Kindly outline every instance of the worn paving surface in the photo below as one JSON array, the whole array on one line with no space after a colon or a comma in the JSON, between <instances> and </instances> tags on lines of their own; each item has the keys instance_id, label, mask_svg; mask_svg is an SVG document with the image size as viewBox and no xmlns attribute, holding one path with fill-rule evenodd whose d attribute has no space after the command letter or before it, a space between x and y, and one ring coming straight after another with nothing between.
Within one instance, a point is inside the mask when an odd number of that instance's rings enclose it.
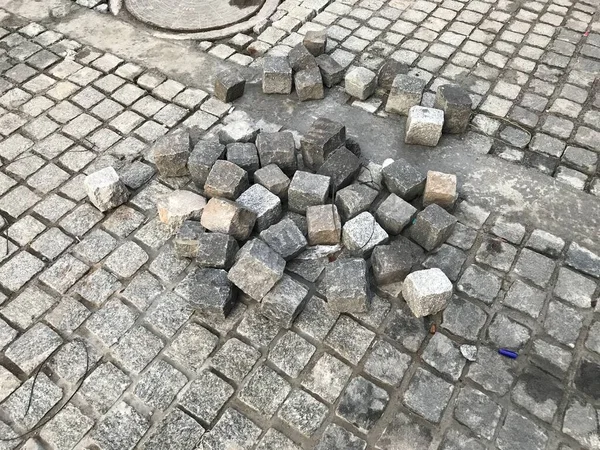
<instances>
[{"instance_id":1,"label":"worn paving surface","mask_svg":"<svg viewBox=\"0 0 600 450\"><path fill-rule=\"evenodd\" d=\"M489 156L473 155L458 160L464 200L455 213L461 224L446 244L423 264L442 267L456 283L456 296L441 317L434 318L439 332L430 335L430 321L415 320L398 299L376 296L369 315L335 315L312 287L310 302L290 330L281 329L256 313L256 305L244 297L226 322L218 323L200 316L174 291L194 264L173 258L170 232L158 220L153 202L160 195L188 181L159 179L143 154L152 140L183 123L212 131L232 116L244 116L195 87L206 81L181 84L187 76L169 78L112 54L18 17L2 12L0 124L2 256L0 267L0 439L26 434L24 438L0 442L0 448L203 449L485 449L600 449L600 311L598 305L600 260L580 248L600 246L594 214L600 207L597 198L538 173ZM436 168L459 156L460 141L448 141L432 153L400 146L396 120L376 118L373 132L358 123L370 115L346 104L342 94L333 94L322 106L297 106L293 100L280 100L281 110L259 102L260 95L251 89L239 105L251 116L301 131L311 114L344 112L350 134L357 134L366 154L377 159L397 153ZM582 209L556 216L553 229L541 211L536 215L504 215L505 192L498 190L499 201L492 203L468 172L477 169L476 161L545 193L551 188L559 204L578 203ZM115 165L135 193L129 204L102 215L85 201L81 183L85 174L108 164ZM477 362L468 362L460 353L459 344L478 344ZM496 354L499 345L519 349L520 357L513 361ZM77 26L67 17L62 24L47 22L48 28ZM375 137L385 126L392 129L380 145ZM155 62L150 41L144 37L149 61ZM95 13L79 17L82 23L93 23ZM593 92L588 87L588 105L593 111ZM126 55L131 46L124 42L118 53ZM524 196L513 201L527 205L533 201ZM544 235L539 229L551 230L555 238Z\"/></svg>"}]
</instances>

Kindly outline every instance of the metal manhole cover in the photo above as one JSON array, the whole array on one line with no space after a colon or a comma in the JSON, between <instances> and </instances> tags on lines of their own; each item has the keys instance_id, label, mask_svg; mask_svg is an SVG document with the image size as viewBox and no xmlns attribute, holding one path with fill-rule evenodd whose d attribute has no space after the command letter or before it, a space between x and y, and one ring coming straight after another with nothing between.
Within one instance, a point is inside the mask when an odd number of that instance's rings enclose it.
<instances>
[{"instance_id":1,"label":"metal manhole cover","mask_svg":"<svg viewBox=\"0 0 600 450\"><path fill-rule=\"evenodd\" d=\"M240 22L257 13L263 4L265 0L125 0L125 5L128 11L139 20L146 23L163 29L177 31L199 31L219 29Z\"/></svg>"}]
</instances>

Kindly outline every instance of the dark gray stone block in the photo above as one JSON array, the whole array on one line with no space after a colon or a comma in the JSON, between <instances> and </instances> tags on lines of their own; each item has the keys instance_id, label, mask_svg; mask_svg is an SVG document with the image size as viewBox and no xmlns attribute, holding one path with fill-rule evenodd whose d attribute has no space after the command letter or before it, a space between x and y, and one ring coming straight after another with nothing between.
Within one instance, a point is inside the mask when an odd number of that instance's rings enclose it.
<instances>
[{"instance_id":1,"label":"dark gray stone block","mask_svg":"<svg viewBox=\"0 0 600 450\"><path fill-rule=\"evenodd\" d=\"M280 281L261 299L261 313L284 328L290 328L294 320L301 311L307 298L308 290L306 287L285 274Z\"/></svg>"},{"instance_id":2,"label":"dark gray stone block","mask_svg":"<svg viewBox=\"0 0 600 450\"><path fill-rule=\"evenodd\" d=\"M160 174L164 177L176 177L185 176L189 174L187 167L188 158L190 156L191 142L190 136L187 130L180 130L163 136L154 143L151 149L155 164Z\"/></svg>"},{"instance_id":3,"label":"dark gray stone block","mask_svg":"<svg viewBox=\"0 0 600 450\"><path fill-rule=\"evenodd\" d=\"M307 132L301 139L301 148L304 164L312 170L317 170L322 165L329 153L345 144L346 136L346 130L343 124L322 117L315 120Z\"/></svg>"},{"instance_id":4,"label":"dark gray stone block","mask_svg":"<svg viewBox=\"0 0 600 450\"><path fill-rule=\"evenodd\" d=\"M253 175L260 167L258 154L256 146L252 143L232 143L227 146L227 160L235 164L248 172L249 175Z\"/></svg>"},{"instance_id":5,"label":"dark gray stone block","mask_svg":"<svg viewBox=\"0 0 600 450\"><path fill-rule=\"evenodd\" d=\"M410 237L429 252L441 244L450 236L457 221L455 217L450 214L438 205L432 204L419 213L414 224L410 229Z\"/></svg>"},{"instance_id":6,"label":"dark gray stone block","mask_svg":"<svg viewBox=\"0 0 600 450\"><path fill-rule=\"evenodd\" d=\"M204 234L204 229L200 223L195 221L185 220L178 230L173 242L175 251L178 256L184 258L195 258L198 253L198 240L201 235Z\"/></svg>"},{"instance_id":7,"label":"dark gray stone block","mask_svg":"<svg viewBox=\"0 0 600 450\"><path fill-rule=\"evenodd\" d=\"M340 147L329 154L325 161L318 170L318 174L331 177L331 181L334 188L337 190L345 187L354 181L361 167L360 160L351 152L345 147Z\"/></svg>"},{"instance_id":8,"label":"dark gray stone block","mask_svg":"<svg viewBox=\"0 0 600 450\"><path fill-rule=\"evenodd\" d=\"M303 40L303 44L308 51L315 57L317 57L325 53L327 42L327 29L321 30L311 30L306 33Z\"/></svg>"},{"instance_id":9,"label":"dark gray stone block","mask_svg":"<svg viewBox=\"0 0 600 450\"><path fill-rule=\"evenodd\" d=\"M412 200L423 192L426 180L426 177L422 174L413 166L404 159L398 159L382 169L383 182L389 191L408 201Z\"/></svg>"},{"instance_id":10,"label":"dark gray stone block","mask_svg":"<svg viewBox=\"0 0 600 450\"><path fill-rule=\"evenodd\" d=\"M375 212L375 216L384 229L389 233L395 235L399 234L413 219L417 212L416 208L396 195L392 193L381 203Z\"/></svg>"},{"instance_id":11,"label":"dark gray stone block","mask_svg":"<svg viewBox=\"0 0 600 450\"><path fill-rule=\"evenodd\" d=\"M290 94L292 90L292 69L286 57L265 57L263 61L263 68L262 89L264 94Z\"/></svg>"},{"instance_id":12,"label":"dark gray stone block","mask_svg":"<svg viewBox=\"0 0 600 450\"><path fill-rule=\"evenodd\" d=\"M310 53L306 47L301 43L292 48L288 54L288 61L294 73L304 70L309 69L316 68L317 66L314 56Z\"/></svg>"},{"instance_id":13,"label":"dark gray stone block","mask_svg":"<svg viewBox=\"0 0 600 450\"><path fill-rule=\"evenodd\" d=\"M276 164L283 172L293 173L297 167L294 138L291 132L277 132L275 133L262 133L258 136L256 144L260 160L261 167L265 167L271 164Z\"/></svg>"},{"instance_id":14,"label":"dark gray stone block","mask_svg":"<svg viewBox=\"0 0 600 450\"><path fill-rule=\"evenodd\" d=\"M225 70L218 73L215 80L214 93L215 97L224 102L228 103L240 97L244 94L245 86L245 79L240 74L233 70Z\"/></svg>"},{"instance_id":15,"label":"dark gray stone block","mask_svg":"<svg viewBox=\"0 0 600 450\"><path fill-rule=\"evenodd\" d=\"M235 290L227 276L227 272L221 269L207 268L200 268L189 274L176 286L175 292L187 300L196 308L201 312L210 316L224 319L230 311L233 306L235 298Z\"/></svg>"},{"instance_id":16,"label":"dark gray stone block","mask_svg":"<svg viewBox=\"0 0 600 450\"><path fill-rule=\"evenodd\" d=\"M193 181L199 188L203 188L209 173L212 167L216 161L223 158L225 154L226 147L218 142L201 140L196 144L187 161L189 173Z\"/></svg>"},{"instance_id":17,"label":"dark gray stone block","mask_svg":"<svg viewBox=\"0 0 600 450\"><path fill-rule=\"evenodd\" d=\"M290 219L283 219L260 233L260 238L264 241L275 251L281 255L284 259L289 260L294 258L304 250L307 245L307 241L304 235L294 222Z\"/></svg>"},{"instance_id":18,"label":"dark gray stone block","mask_svg":"<svg viewBox=\"0 0 600 450\"><path fill-rule=\"evenodd\" d=\"M407 73L409 69L409 66L403 63L397 61L393 59L389 59L383 64L379 70L378 75L378 86L386 90L391 90L393 82L396 76Z\"/></svg>"},{"instance_id":19,"label":"dark gray stone block","mask_svg":"<svg viewBox=\"0 0 600 450\"><path fill-rule=\"evenodd\" d=\"M370 304L370 295L368 285L365 259L359 258L357 259L339 259L329 264L326 268L326 272L324 282L326 297L329 307L340 312L367 312Z\"/></svg>"},{"instance_id":20,"label":"dark gray stone block","mask_svg":"<svg viewBox=\"0 0 600 450\"><path fill-rule=\"evenodd\" d=\"M220 197L234 200L244 191L248 188L249 184L248 173L243 169L232 162L221 160L217 160L212 167L209 173L204 186L204 191L207 197Z\"/></svg>"},{"instance_id":21,"label":"dark gray stone block","mask_svg":"<svg viewBox=\"0 0 600 450\"><path fill-rule=\"evenodd\" d=\"M410 273L416 261L408 246L390 245L381 245L374 248L371 258L371 262L375 279L379 285L383 285L400 282Z\"/></svg>"},{"instance_id":22,"label":"dark gray stone block","mask_svg":"<svg viewBox=\"0 0 600 450\"><path fill-rule=\"evenodd\" d=\"M328 54L322 54L316 58L316 61L320 70L323 81L323 83L326 87L330 88L340 83L343 79L345 71L343 67Z\"/></svg>"},{"instance_id":23,"label":"dark gray stone block","mask_svg":"<svg viewBox=\"0 0 600 450\"><path fill-rule=\"evenodd\" d=\"M324 92L322 76L319 68L315 66L296 72L294 76L294 82L297 94L300 101L324 99Z\"/></svg>"},{"instance_id":24,"label":"dark gray stone block","mask_svg":"<svg viewBox=\"0 0 600 450\"><path fill-rule=\"evenodd\" d=\"M378 191L370 187L363 184L351 184L351 185L340 190L336 194L335 203L341 216L344 221L349 220L362 212L367 211L378 195Z\"/></svg>"},{"instance_id":25,"label":"dark gray stone block","mask_svg":"<svg viewBox=\"0 0 600 450\"><path fill-rule=\"evenodd\" d=\"M270 164L257 170L254 174L254 181L263 186L282 199L287 198L287 194L290 181L289 177L275 164Z\"/></svg>"},{"instance_id":26,"label":"dark gray stone block","mask_svg":"<svg viewBox=\"0 0 600 450\"><path fill-rule=\"evenodd\" d=\"M468 126L470 118L472 106L472 101L467 91L458 85L449 84L438 87L435 99L434 108L444 110L444 119L443 132L456 134L465 132Z\"/></svg>"},{"instance_id":27,"label":"dark gray stone block","mask_svg":"<svg viewBox=\"0 0 600 450\"><path fill-rule=\"evenodd\" d=\"M305 215L307 206L314 206L324 204L328 196L330 185L330 177L301 171L296 171L288 189L288 206L290 210Z\"/></svg>"},{"instance_id":28,"label":"dark gray stone block","mask_svg":"<svg viewBox=\"0 0 600 450\"><path fill-rule=\"evenodd\" d=\"M375 425L382 415L389 401L389 396L386 391L367 380L362 377L357 377L350 382L341 398L335 413L351 424L355 425L361 432L366 433L370 431Z\"/></svg>"},{"instance_id":29,"label":"dark gray stone block","mask_svg":"<svg viewBox=\"0 0 600 450\"><path fill-rule=\"evenodd\" d=\"M198 245L196 259L197 264L201 267L209 267L223 269L229 269L233 263L235 256L239 249L237 242L233 237L227 234L219 233L201 233L197 239Z\"/></svg>"}]
</instances>

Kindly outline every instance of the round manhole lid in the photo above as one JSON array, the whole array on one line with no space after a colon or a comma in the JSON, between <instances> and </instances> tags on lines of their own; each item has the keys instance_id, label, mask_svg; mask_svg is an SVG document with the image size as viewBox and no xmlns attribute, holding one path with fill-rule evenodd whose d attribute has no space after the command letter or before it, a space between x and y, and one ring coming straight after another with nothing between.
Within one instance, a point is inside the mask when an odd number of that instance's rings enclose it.
<instances>
[{"instance_id":1,"label":"round manhole lid","mask_svg":"<svg viewBox=\"0 0 600 450\"><path fill-rule=\"evenodd\" d=\"M125 0L125 5L128 11L139 20L146 23L163 29L177 31L202 31L223 28L242 21L257 13L263 4L265 0Z\"/></svg>"}]
</instances>

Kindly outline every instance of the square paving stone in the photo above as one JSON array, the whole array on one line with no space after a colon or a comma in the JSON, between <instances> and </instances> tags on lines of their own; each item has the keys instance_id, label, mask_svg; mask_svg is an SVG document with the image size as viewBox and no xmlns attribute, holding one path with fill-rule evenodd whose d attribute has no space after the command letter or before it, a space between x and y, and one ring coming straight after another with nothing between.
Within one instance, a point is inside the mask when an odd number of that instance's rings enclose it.
<instances>
[{"instance_id":1,"label":"square paving stone","mask_svg":"<svg viewBox=\"0 0 600 450\"><path fill-rule=\"evenodd\" d=\"M498 424L502 412L502 408L488 396L477 390L465 385L461 390L457 398L454 416L458 421L466 426L479 436L489 440L494 436L494 432Z\"/></svg>"},{"instance_id":2,"label":"square paving stone","mask_svg":"<svg viewBox=\"0 0 600 450\"><path fill-rule=\"evenodd\" d=\"M579 271L597 278L600 277L600 256L581 246L574 242L572 242L567 251L566 264Z\"/></svg>"},{"instance_id":3,"label":"square paving stone","mask_svg":"<svg viewBox=\"0 0 600 450\"><path fill-rule=\"evenodd\" d=\"M440 268L448 278L453 281L457 280L462 267L467 257L467 255L461 250L449 245L442 244L435 252L429 255L422 265L426 268Z\"/></svg>"},{"instance_id":4,"label":"square paving stone","mask_svg":"<svg viewBox=\"0 0 600 450\"><path fill-rule=\"evenodd\" d=\"M8 370L2 366L0 366L0 380L1 384L0 393L0 401L2 401L8 397L14 390L20 386L21 381Z\"/></svg>"},{"instance_id":5,"label":"square paving stone","mask_svg":"<svg viewBox=\"0 0 600 450\"><path fill-rule=\"evenodd\" d=\"M235 296L235 292L231 282L227 277L227 272L221 269L205 268L199 268L187 275L176 287L175 292L189 301L191 305L205 315L224 319L231 310Z\"/></svg>"},{"instance_id":6,"label":"square paving stone","mask_svg":"<svg viewBox=\"0 0 600 450\"><path fill-rule=\"evenodd\" d=\"M451 245L458 247L465 251L470 249L473 245L477 236L477 231L464 225L461 223L457 223L454 228L453 232L449 237L446 242Z\"/></svg>"},{"instance_id":7,"label":"square paving stone","mask_svg":"<svg viewBox=\"0 0 600 450\"><path fill-rule=\"evenodd\" d=\"M410 383L407 390L404 395L404 404L413 411L430 421L435 423L439 423L443 412L449 401L454 389L453 385L419 367Z\"/></svg>"},{"instance_id":8,"label":"square paving stone","mask_svg":"<svg viewBox=\"0 0 600 450\"><path fill-rule=\"evenodd\" d=\"M539 317L545 300L546 294L542 291L527 284L517 279L512 285L502 301L502 303L510 307L525 313L534 318Z\"/></svg>"},{"instance_id":9,"label":"square paving stone","mask_svg":"<svg viewBox=\"0 0 600 450\"><path fill-rule=\"evenodd\" d=\"M295 325L300 331L317 340L322 341L326 336L334 325L339 317L339 313L331 309L325 301L313 295L307 302L303 310L295 321Z\"/></svg>"},{"instance_id":10,"label":"square paving stone","mask_svg":"<svg viewBox=\"0 0 600 450\"><path fill-rule=\"evenodd\" d=\"M8 347L5 352L5 357L25 373L29 375L41 363L61 345L63 341L61 337L49 327L41 323L37 323L23 334L11 344Z\"/></svg>"},{"instance_id":11,"label":"square paving stone","mask_svg":"<svg viewBox=\"0 0 600 450\"><path fill-rule=\"evenodd\" d=\"M443 313L442 327L455 335L471 341L476 341L483 326L487 319L487 314L480 308L474 304L457 296L453 296Z\"/></svg>"},{"instance_id":12,"label":"square paving stone","mask_svg":"<svg viewBox=\"0 0 600 450\"><path fill-rule=\"evenodd\" d=\"M395 386L399 385L407 370L411 361L411 356L401 352L385 341L379 340L374 346L364 365L364 369L366 373L383 382Z\"/></svg>"},{"instance_id":13,"label":"square paving stone","mask_svg":"<svg viewBox=\"0 0 600 450\"><path fill-rule=\"evenodd\" d=\"M468 296L479 300L487 304L492 304L499 292L503 281L500 278L493 274L476 265L471 265L466 269L456 286L457 290L464 293Z\"/></svg>"},{"instance_id":14,"label":"square paving stone","mask_svg":"<svg viewBox=\"0 0 600 450\"><path fill-rule=\"evenodd\" d=\"M60 302L50 313L46 315L45 320L56 329L60 331L70 333L80 326L90 314L89 310L79 302L72 297L63 296Z\"/></svg>"},{"instance_id":15,"label":"square paving stone","mask_svg":"<svg viewBox=\"0 0 600 450\"><path fill-rule=\"evenodd\" d=\"M260 311L267 317L281 326L286 328L290 328L295 318L300 312L304 303L307 299L308 289L303 285L287 275L283 276L266 295L262 298Z\"/></svg>"},{"instance_id":16,"label":"square paving stone","mask_svg":"<svg viewBox=\"0 0 600 450\"><path fill-rule=\"evenodd\" d=\"M502 395L508 392L513 382L516 363L512 360L505 358L500 358L497 352L497 349L480 346L478 350L477 361L469 366L468 377L480 385L487 390Z\"/></svg>"},{"instance_id":17,"label":"square paving stone","mask_svg":"<svg viewBox=\"0 0 600 450\"><path fill-rule=\"evenodd\" d=\"M577 310L565 305L557 300L552 300L549 305L548 311L544 323L544 328L548 334L561 343L573 349L583 325L584 315Z\"/></svg>"},{"instance_id":18,"label":"square paving stone","mask_svg":"<svg viewBox=\"0 0 600 450\"><path fill-rule=\"evenodd\" d=\"M320 357L302 382L302 386L314 393L328 402L334 403L339 396L351 375L352 369L342 361L327 353Z\"/></svg>"},{"instance_id":19,"label":"square paving stone","mask_svg":"<svg viewBox=\"0 0 600 450\"><path fill-rule=\"evenodd\" d=\"M249 379L239 393L238 397L240 401L267 418L272 417L286 398L291 390L290 384L286 381L273 370L264 365L259 367Z\"/></svg>"},{"instance_id":20,"label":"square paving stone","mask_svg":"<svg viewBox=\"0 0 600 450\"><path fill-rule=\"evenodd\" d=\"M424 351L422 357L425 362L436 369L440 372L448 376L455 381L459 379L466 362L459 349L457 344L444 335L438 332L432 337Z\"/></svg>"},{"instance_id":21,"label":"square paving stone","mask_svg":"<svg viewBox=\"0 0 600 450\"><path fill-rule=\"evenodd\" d=\"M268 357L271 362L286 374L293 378L297 378L309 361L316 349L316 347L308 342L297 334L291 331L287 331L276 343L270 350Z\"/></svg>"},{"instance_id":22,"label":"square paving stone","mask_svg":"<svg viewBox=\"0 0 600 450\"><path fill-rule=\"evenodd\" d=\"M54 375L58 377L65 382L75 384L91 370L99 360L101 356L93 345L86 340L80 338L65 343L53 356L48 362L48 366Z\"/></svg>"},{"instance_id":23,"label":"square paving stone","mask_svg":"<svg viewBox=\"0 0 600 450\"><path fill-rule=\"evenodd\" d=\"M407 305L401 305L392 312L388 321L384 328L384 334L393 340L404 346L407 349L413 352L416 352L427 335L428 331L425 325L424 319L415 317L410 310Z\"/></svg>"},{"instance_id":24,"label":"square paving stone","mask_svg":"<svg viewBox=\"0 0 600 450\"><path fill-rule=\"evenodd\" d=\"M300 450L300 447L295 444L295 443L283 434L271 427L265 434L260 441L255 450Z\"/></svg>"},{"instance_id":25,"label":"square paving stone","mask_svg":"<svg viewBox=\"0 0 600 450\"><path fill-rule=\"evenodd\" d=\"M129 331L113 348L113 353L115 357L123 366L126 369L133 373L139 373L151 362L164 346L163 342L155 335L145 328L141 326L137 326Z\"/></svg>"},{"instance_id":26,"label":"square paving stone","mask_svg":"<svg viewBox=\"0 0 600 450\"><path fill-rule=\"evenodd\" d=\"M514 402L524 408L532 414L544 421L551 423L563 396L563 388L550 376L542 372L535 371L528 371L523 374L511 391L511 397Z\"/></svg>"},{"instance_id":27,"label":"square paving stone","mask_svg":"<svg viewBox=\"0 0 600 450\"><path fill-rule=\"evenodd\" d=\"M93 231L89 234L73 248L73 253L78 256L94 264L96 264L112 251L117 246L117 242L110 234L98 229Z\"/></svg>"},{"instance_id":28,"label":"square paving stone","mask_svg":"<svg viewBox=\"0 0 600 450\"><path fill-rule=\"evenodd\" d=\"M533 342L530 359L532 363L543 370L559 379L563 379L572 362L573 357L572 353L558 346L541 339L538 339Z\"/></svg>"},{"instance_id":29,"label":"square paving stone","mask_svg":"<svg viewBox=\"0 0 600 450\"><path fill-rule=\"evenodd\" d=\"M157 216L139 229L139 231L133 236L142 243L155 250L159 249L162 246L171 238L175 231L173 228L161 222Z\"/></svg>"},{"instance_id":30,"label":"square paving stone","mask_svg":"<svg viewBox=\"0 0 600 450\"><path fill-rule=\"evenodd\" d=\"M517 249L513 246L501 240L488 237L486 237L476 254L476 261L479 263L488 265L496 269L506 272L510 269L517 253Z\"/></svg>"},{"instance_id":31,"label":"square paving stone","mask_svg":"<svg viewBox=\"0 0 600 450\"><path fill-rule=\"evenodd\" d=\"M446 434L439 450L485 450L484 442L480 442L475 438L470 436L460 431L454 429L450 429Z\"/></svg>"},{"instance_id":32,"label":"square paving stone","mask_svg":"<svg viewBox=\"0 0 600 450\"><path fill-rule=\"evenodd\" d=\"M73 241L72 239L57 228L51 228L39 237L32 243L31 248L42 255L48 260L53 260L63 252Z\"/></svg>"},{"instance_id":33,"label":"square paving stone","mask_svg":"<svg viewBox=\"0 0 600 450\"><path fill-rule=\"evenodd\" d=\"M165 352L165 355L183 365L198 373L201 367L208 356L215 348L218 340L217 336L198 324L194 323L190 323L184 327L180 334L175 338Z\"/></svg>"},{"instance_id":34,"label":"square paving stone","mask_svg":"<svg viewBox=\"0 0 600 450\"><path fill-rule=\"evenodd\" d=\"M30 378L25 382L5 400L0 409L4 416L18 427L25 429L31 429L63 398L63 390L49 379L44 373L40 373L39 376Z\"/></svg>"},{"instance_id":35,"label":"square paving stone","mask_svg":"<svg viewBox=\"0 0 600 450\"><path fill-rule=\"evenodd\" d=\"M591 440L596 438L598 429L596 415L594 408L591 403L573 398L569 402L565 415L562 428L563 432L577 440L581 445L587 445ZM566 446L559 450L569 450Z\"/></svg>"},{"instance_id":36,"label":"square paving stone","mask_svg":"<svg viewBox=\"0 0 600 450\"><path fill-rule=\"evenodd\" d=\"M76 285L75 290L81 297L90 303L95 306L99 306L122 286L118 279L108 272L102 269L98 269L83 279Z\"/></svg>"},{"instance_id":37,"label":"square paving stone","mask_svg":"<svg viewBox=\"0 0 600 450\"><path fill-rule=\"evenodd\" d=\"M299 389L294 389L278 412L278 417L286 424L299 432L306 437L311 437L314 433L321 425L327 416L328 412L328 407L307 393Z\"/></svg>"},{"instance_id":38,"label":"square paving stone","mask_svg":"<svg viewBox=\"0 0 600 450\"><path fill-rule=\"evenodd\" d=\"M95 424L93 419L83 414L81 410L69 404L62 409L45 425L40 433L40 437L52 445L56 448L73 448L92 427Z\"/></svg>"},{"instance_id":39,"label":"square paving stone","mask_svg":"<svg viewBox=\"0 0 600 450\"><path fill-rule=\"evenodd\" d=\"M208 371L201 371L197 379L193 381L183 395L180 404L184 408L192 415L204 423L209 424L214 420L225 403L234 394L234 388L226 382L214 374Z\"/></svg>"},{"instance_id":40,"label":"square paving stone","mask_svg":"<svg viewBox=\"0 0 600 450\"><path fill-rule=\"evenodd\" d=\"M425 449L429 447L433 440L433 435L432 430L401 411L397 411L391 423L385 429L383 434L376 445L383 450L392 450L405 448L408 449Z\"/></svg>"},{"instance_id":41,"label":"square paving stone","mask_svg":"<svg viewBox=\"0 0 600 450\"><path fill-rule=\"evenodd\" d=\"M376 334L365 328L346 316L341 316L334 327L330 332L325 341L328 345L353 364L358 364L366 352L374 338Z\"/></svg>"},{"instance_id":42,"label":"square paving stone","mask_svg":"<svg viewBox=\"0 0 600 450\"><path fill-rule=\"evenodd\" d=\"M35 286L29 286L14 299L0 310L1 314L12 323L22 329L26 329L31 325L57 302L57 300L42 290Z\"/></svg>"},{"instance_id":43,"label":"square paving stone","mask_svg":"<svg viewBox=\"0 0 600 450\"><path fill-rule=\"evenodd\" d=\"M142 271L133 278L127 287L121 294L121 296L131 303L137 308L142 311L146 310L151 304L154 298L163 291L163 286L157 279L145 271Z\"/></svg>"},{"instance_id":44,"label":"square paving stone","mask_svg":"<svg viewBox=\"0 0 600 450\"><path fill-rule=\"evenodd\" d=\"M148 310L145 321L166 337L172 337L190 317L193 312L193 307L185 300L172 292L167 292L156 299Z\"/></svg>"},{"instance_id":45,"label":"square paving stone","mask_svg":"<svg viewBox=\"0 0 600 450\"><path fill-rule=\"evenodd\" d=\"M280 330L280 326L267 318L261 314L256 309L246 314L245 314L243 319L237 327L237 332L250 341L253 346L260 347L267 346L273 340Z\"/></svg>"},{"instance_id":46,"label":"square paving stone","mask_svg":"<svg viewBox=\"0 0 600 450\"><path fill-rule=\"evenodd\" d=\"M547 432L540 427L531 420L514 411L509 411L507 416L496 440L496 445L499 450L520 450L525 448L533 450L541 450L545 448L548 440Z\"/></svg>"},{"instance_id":47,"label":"square paving stone","mask_svg":"<svg viewBox=\"0 0 600 450\"><path fill-rule=\"evenodd\" d=\"M596 286L595 282L575 272L565 268L561 268L559 274L554 291L554 295L574 306L581 308L590 308L592 305L592 299Z\"/></svg>"},{"instance_id":48,"label":"square paving stone","mask_svg":"<svg viewBox=\"0 0 600 450\"><path fill-rule=\"evenodd\" d=\"M92 439L99 444L101 448L108 450L120 450L133 449L149 428L149 424L147 420L134 409L124 402L120 402L110 413L101 420L91 435Z\"/></svg>"},{"instance_id":49,"label":"square paving stone","mask_svg":"<svg viewBox=\"0 0 600 450\"><path fill-rule=\"evenodd\" d=\"M515 273L531 281L541 287L546 287L551 277L555 267L555 261L547 257L527 249L523 249L514 268Z\"/></svg>"},{"instance_id":50,"label":"square paving stone","mask_svg":"<svg viewBox=\"0 0 600 450\"><path fill-rule=\"evenodd\" d=\"M237 383L241 382L243 378L247 375L261 356L260 352L247 344L235 338L231 338L223 344L223 346L214 354L209 363L212 368L228 378Z\"/></svg>"},{"instance_id":51,"label":"square paving stone","mask_svg":"<svg viewBox=\"0 0 600 450\"><path fill-rule=\"evenodd\" d=\"M107 362L97 367L84 381L79 392L84 399L100 414L105 414L117 399L125 390L130 385L131 381L127 375L111 363Z\"/></svg>"},{"instance_id":52,"label":"square paving stone","mask_svg":"<svg viewBox=\"0 0 600 450\"><path fill-rule=\"evenodd\" d=\"M355 426L363 433L367 433L374 427L386 408L389 400L389 395L385 390L377 386L371 382L361 377L355 377L348 385L341 398L336 410L336 414Z\"/></svg>"},{"instance_id":53,"label":"square paving stone","mask_svg":"<svg viewBox=\"0 0 600 450\"><path fill-rule=\"evenodd\" d=\"M192 418L183 412L177 409L173 409L160 423L160 424L150 435L144 447L147 450L161 450L165 448L169 448L173 450L183 450L195 448L205 431L203 427Z\"/></svg>"},{"instance_id":54,"label":"square paving stone","mask_svg":"<svg viewBox=\"0 0 600 450\"><path fill-rule=\"evenodd\" d=\"M206 433L202 438L200 444L196 448L199 450L220 450L229 448L239 450L251 450L257 442L262 431L259 426L253 422L244 415L232 408L228 408L215 425L210 432Z\"/></svg>"},{"instance_id":55,"label":"square paving stone","mask_svg":"<svg viewBox=\"0 0 600 450\"><path fill-rule=\"evenodd\" d=\"M488 327L488 338L501 348L507 348L517 350L523 348L529 340L531 335L531 330L510 318L504 312L498 312Z\"/></svg>"},{"instance_id":56,"label":"square paving stone","mask_svg":"<svg viewBox=\"0 0 600 450\"><path fill-rule=\"evenodd\" d=\"M92 315L85 325L86 329L88 330L105 345L109 347L120 339L133 325L138 315L117 299L113 298L108 301L96 312Z\"/></svg>"},{"instance_id":57,"label":"square paving stone","mask_svg":"<svg viewBox=\"0 0 600 450\"><path fill-rule=\"evenodd\" d=\"M11 291L16 291L18 290L44 268L44 263L36 257L25 251L24 251L17 254L0 268L0 284Z\"/></svg>"},{"instance_id":58,"label":"square paving stone","mask_svg":"<svg viewBox=\"0 0 600 450\"><path fill-rule=\"evenodd\" d=\"M148 255L143 249L133 242L127 242L122 245L109 256L105 262L104 266L109 270L113 272L117 275L123 278L128 278L135 274L140 267L148 260Z\"/></svg>"},{"instance_id":59,"label":"square paving stone","mask_svg":"<svg viewBox=\"0 0 600 450\"><path fill-rule=\"evenodd\" d=\"M168 283L174 282L185 269L189 264L188 260L179 258L175 251L172 243L168 243L156 257L149 267L149 271L165 282Z\"/></svg>"},{"instance_id":60,"label":"square paving stone","mask_svg":"<svg viewBox=\"0 0 600 450\"><path fill-rule=\"evenodd\" d=\"M63 218L59 223L62 228L69 233L76 236L83 236L88 231L97 223L103 219L103 214L101 213L95 208L88 204L84 204L75 209L75 210Z\"/></svg>"}]
</instances>

